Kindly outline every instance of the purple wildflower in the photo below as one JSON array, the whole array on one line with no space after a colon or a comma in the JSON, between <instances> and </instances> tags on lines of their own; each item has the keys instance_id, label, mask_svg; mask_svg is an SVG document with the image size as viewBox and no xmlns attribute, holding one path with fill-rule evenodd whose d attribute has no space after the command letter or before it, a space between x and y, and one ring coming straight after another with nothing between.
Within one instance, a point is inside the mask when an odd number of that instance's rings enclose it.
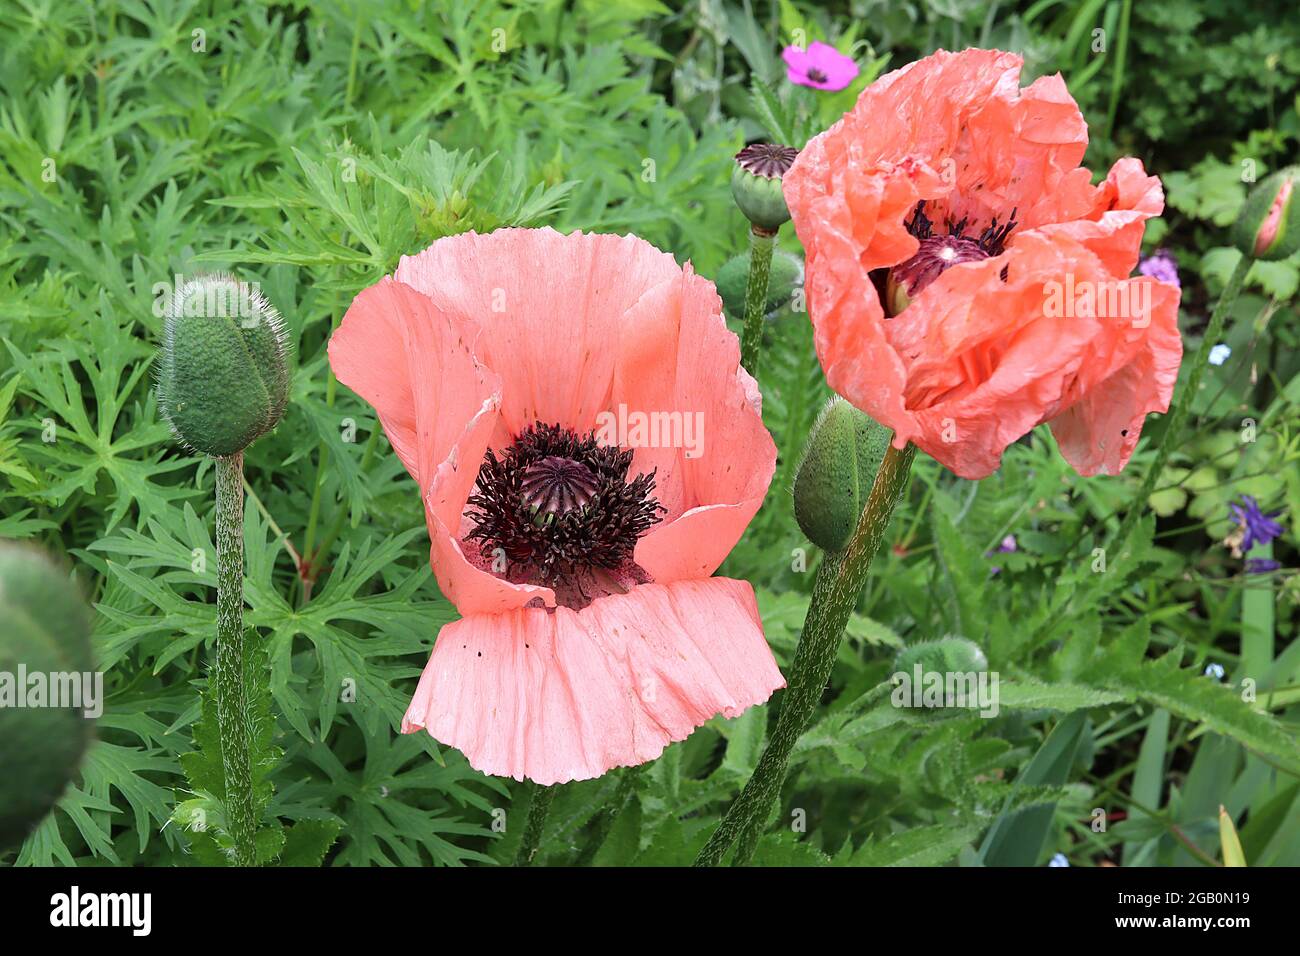
<instances>
[{"instance_id":1,"label":"purple wildflower","mask_svg":"<svg viewBox=\"0 0 1300 956\"><path fill-rule=\"evenodd\" d=\"M859 68L852 58L841 53L832 46L815 40L805 51L796 46L788 46L783 50L782 58L787 65L787 78L790 82L821 90L836 91L844 89L858 76Z\"/></svg>"},{"instance_id":2,"label":"purple wildflower","mask_svg":"<svg viewBox=\"0 0 1300 956\"><path fill-rule=\"evenodd\" d=\"M1008 534L1002 540L998 547L991 551L986 553L985 557L998 553L1012 553L1018 550L1017 542L1014 535ZM995 566L990 570L993 575L999 574L1001 570L1001 566Z\"/></svg>"},{"instance_id":3,"label":"purple wildflower","mask_svg":"<svg viewBox=\"0 0 1300 956\"><path fill-rule=\"evenodd\" d=\"M1231 517L1244 532L1239 548L1243 552L1250 551L1255 544L1265 544L1282 535L1284 528L1274 519L1281 515L1280 511L1263 513L1254 497L1242 494L1240 504L1234 502L1230 504Z\"/></svg>"},{"instance_id":4,"label":"purple wildflower","mask_svg":"<svg viewBox=\"0 0 1300 956\"><path fill-rule=\"evenodd\" d=\"M1264 574L1273 572L1279 570L1282 565L1278 560L1271 558L1263 558L1258 557L1247 559L1245 565L1246 574Z\"/></svg>"},{"instance_id":5,"label":"purple wildflower","mask_svg":"<svg viewBox=\"0 0 1300 956\"><path fill-rule=\"evenodd\" d=\"M1156 250L1152 255L1140 258L1138 265L1139 274L1152 277L1160 281L1180 287L1180 283L1176 260L1172 252L1162 248Z\"/></svg>"}]
</instances>

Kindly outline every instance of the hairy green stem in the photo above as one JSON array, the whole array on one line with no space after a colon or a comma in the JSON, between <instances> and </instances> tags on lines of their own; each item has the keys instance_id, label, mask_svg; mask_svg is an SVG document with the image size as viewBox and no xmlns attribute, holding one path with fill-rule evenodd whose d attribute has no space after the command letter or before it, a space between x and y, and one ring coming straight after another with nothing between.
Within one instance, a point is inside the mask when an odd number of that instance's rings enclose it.
<instances>
[{"instance_id":1,"label":"hairy green stem","mask_svg":"<svg viewBox=\"0 0 1300 956\"><path fill-rule=\"evenodd\" d=\"M579 867L589 865L606 840L615 820L629 802L635 791L645 765L625 768L622 772L618 786L610 803L600 809L594 819L591 831L585 844L575 860L574 865Z\"/></svg>"},{"instance_id":2,"label":"hairy green stem","mask_svg":"<svg viewBox=\"0 0 1300 956\"><path fill-rule=\"evenodd\" d=\"M243 587L243 453L216 459L217 634L216 663L212 676L220 738L225 794L226 825L234 844L233 863L239 866L255 865L254 835L256 830L249 749L249 723L244 678Z\"/></svg>"},{"instance_id":3,"label":"hairy green stem","mask_svg":"<svg viewBox=\"0 0 1300 956\"><path fill-rule=\"evenodd\" d=\"M1191 409L1207 366L1210 351L1221 339L1227 316L1235 303L1245 278L1254 260L1243 255L1230 277L1212 313L1180 399L1175 403L1165 428L1155 459L1149 468L1139 491L1109 546L1109 551L1117 557L1140 517L1146 513L1150 497L1178 440Z\"/></svg>"},{"instance_id":4,"label":"hairy green stem","mask_svg":"<svg viewBox=\"0 0 1300 956\"><path fill-rule=\"evenodd\" d=\"M758 814L750 824L740 834L732 860L732 866L744 866L750 861L767 824L771 817L781 791L785 785L788 774L783 772L782 779L774 790L772 804ZM889 695L893 687L892 681L884 681L851 705L838 713L842 717L847 718L850 714L860 713Z\"/></svg>"},{"instance_id":5,"label":"hairy green stem","mask_svg":"<svg viewBox=\"0 0 1300 956\"><path fill-rule=\"evenodd\" d=\"M545 786L531 784L532 793L527 815L525 827L516 855L515 866L522 867L531 866L538 852L547 816L559 785Z\"/></svg>"},{"instance_id":6,"label":"hairy green stem","mask_svg":"<svg viewBox=\"0 0 1300 956\"><path fill-rule=\"evenodd\" d=\"M827 683L846 626L909 475L916 448L910 444L900 451L891 446L885 455L855 529L843 551L826 554L818 570L804 626L789 672L789 683L782 700L776 728L752 776L695 861L696 866L717 866L735 840L768 811L785 776L787 764L796 742L809 725Z\"/></svg>"},{"instance_id":7,"label":"hairy green stem","mask_svg":"<svg viewBox=\"0 0 1300 956\"><path fill-rule=\"evenodd\" d=\"M741 364L753 376L757 378L768 292L771 261L777 232L763 230L754 225L750 233L750 263L746 287L744 323L742 339Z\"/></svg>"}]
</instances>

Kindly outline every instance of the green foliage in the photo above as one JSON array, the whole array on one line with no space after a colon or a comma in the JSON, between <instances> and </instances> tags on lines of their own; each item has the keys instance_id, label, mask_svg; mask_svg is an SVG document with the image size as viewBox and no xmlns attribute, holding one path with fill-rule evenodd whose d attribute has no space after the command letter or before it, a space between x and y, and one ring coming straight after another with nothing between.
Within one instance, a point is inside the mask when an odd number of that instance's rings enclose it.
<instances>
[{"instance_id":1,"label":"green foliage","mask_svg":"<svg viewBox=\"0 0 1300 956\"><path fill-rule=\"evenodd\" d=\"M476 773L459 753L397 729L439 627L456 617L431 577L422 503L368 407L330 377L324 345L355 293L440 236L518 225L637 233L711 277L744 248L746 226L729 193L733 153L757 137L798 146L837 119L874 77L941 46L995 45L1024 54L1029 77L1061 70L1090 122L1093 167L1133 153L1164 178L1169 211L1147 237L1178 256L1188 352L1237 258L1226 235L1249 185L1287 162L1300 144L1298 21L1280 0L1245 20L1230 0L1049 0L1012 4L710 0L678 9L654 1L281 4L73 2L11 4L0 24L0 538L35 539L69 557L96 611L92 638L108 701L75 781L23 846L0 859L22 865L191 865L224 861L223 784L203 695L215 632L212 467L174 444L152 387L160 286L219 268L255 283L285 318L293 380L284 419L246 454L246 621L263 860L284 865L494 865L513 861L526 796L517 783ZM1155 415L1123 476L1079 479L1043 428L1010 448L1000 471L977 484L956 479L922 455L851 621L815 724L797 746L777 810L754 855L756 865L1036 865L1061 852L1074 864L1189 865L1221 860L1219 807L1224 805L1250 865L1300 865L1300 653L1294 521L1300 510L1300 328L1294 303L1300 271L1296 258L1254 265L1225 337L1233 355L1207 375L1187 431L1123 554L1104 551L1146 472L1164 423ZM625 783L625 770L562 788L547 823L540 863L671 865L690 862L757 763L781 696L732 720L713 720ZM804 441L828 395L799 289L770 304L760 384L779 463L765 504L719 572L754 583L767 635L782 666L794 652L819 556L795 524L791 494ZM1001 682L996 716L956 707L929 715L891 706L888 682L900 649L953 634L975 643ZM852 51L862 73L848 89L828 95L786 83L778 53L798 32ZM1243 493L1284 514L1276 575L1245 575L1226 505ZM800 252L788 226L777 257ZM623 806L590 848L616 796ZM1016 551L992 553L1012 533Z\"/></svg>"}]
</instances>

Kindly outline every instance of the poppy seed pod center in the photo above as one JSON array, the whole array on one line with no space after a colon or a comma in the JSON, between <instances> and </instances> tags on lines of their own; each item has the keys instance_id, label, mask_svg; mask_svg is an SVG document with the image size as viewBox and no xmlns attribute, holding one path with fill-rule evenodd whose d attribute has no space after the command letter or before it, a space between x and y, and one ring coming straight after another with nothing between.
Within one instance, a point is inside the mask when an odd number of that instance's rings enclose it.
<instances>
[{"instance_id":1,"label":"poppy seed pod center","mask_svg":"<svg viewBox=\"0 0 1300 956\"><path fill-rule=\"evenodd\" d=\"M595 475L587 466L578 461L560 456L548 456L526 468L521 479L524 503L537 513L549 515L564 514L584 507L596 493L598 483Z\"/></svg>"},{"instance_id":2,"label":"poppy seed pod center","mask_svg":"<svg viewBox=\"0 0 1300 956\"><path fill-rule=\"evenodd\" d=\"M617 592L620 581L638 582L646 577L632 562L636 541L659 520L664 509L652 495L655 484L654 472L629 479L633 451L599 444L592 433L583 438L570 429L538 422L524 430L499 454L489 449L479 470L475 493L469 497L466 516L475 526L466 538L482 542L493 572L513 581L541 584L555 588L564 605L581 607L603 594Z\"/></svg>"},{"instance_id":3,"label":"poppy seed pod center","mask_svg":"<svg viewBox=\"0 0 1300 956\"><path fill-rule=\"evenodd\" d=\"M1012 211L1006 222L1001 224L995 216L988 227L977 235L967 235L969 220L965 218L955 223L950 219L946 221L947 234L936 234L933 222L926 213L926 200L917 204L912 218L905 225L909 233L919 240L919 250L909 259L893 267L888 273L887 294L890 315L898 315L916 295L948 269L965 262L980 261L1001 254L1016 223L1016 209Z\"/></svg>"}]
</instances>

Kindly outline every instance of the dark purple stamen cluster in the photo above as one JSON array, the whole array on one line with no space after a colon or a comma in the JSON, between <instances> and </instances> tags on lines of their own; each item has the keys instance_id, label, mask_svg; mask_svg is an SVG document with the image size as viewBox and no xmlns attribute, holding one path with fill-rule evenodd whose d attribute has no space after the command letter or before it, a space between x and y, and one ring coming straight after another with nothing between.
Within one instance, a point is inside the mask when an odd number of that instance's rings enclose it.
<instances>
[{"instance_id":1,"label":"dark purple stamen cluster","mask_svg":"<svg viewBox=\"0 0 1300 956\"><path fill-rule=\"evenodd\" d=\"M568 428L538 422L522 431L499 456L489 449L478 472L476 492L469 497L467 515L476 527L466 537L483 542L487 550L501 548L510 564L509 573L549 584L573 580L594 569L617 570L629 564L637 539L659 520L664 509L652 495L656 483L653 472L627 480L634 452L597 444L593 432L582 438Z\"/></svg>"},{"instance_id":2,"label":"dark purple stamen cluster","mask_svg":"<svg viewBox=\"0 0 1300 956\"><path fill-rule=\"evenodd\" d=\"M977 235L967 235L969 218L965 217L957 223L946 219L946 234L935 234L934 223L925 212L926 200L918 203L911 219L905 222L905 228L921 243L917 253L910 259L894 267L891 272L891 280L910 296L915 296L926 286L949 268L964 262L980 261L1001 254L1012 231L1017 225L1015 209L1005 223L1000 224L997 217Z\"/></svg>"},{"instance_id":3,"label":"dark purple stamen cluster","mask_svg":"<svg viewBox=\"0 0 1300 956\"><path fill-rule=\"evenodd\" d=\"M969 222L969 217L965 217L955 224L950 218L946 220L947 238L969 241L975 242L987 257L994 257L1002 253L1010 234L1017 224L1016 218L1017 210L1013 209L1005 224L1000 225L995 215L990 224L975 238L966 236L965 232ZM921 200L917 205L911 220L905 222L905 226L910 233L920 241L934 237L934 223L925 213L926 200Z\"/></svg>"}]
</instances>

